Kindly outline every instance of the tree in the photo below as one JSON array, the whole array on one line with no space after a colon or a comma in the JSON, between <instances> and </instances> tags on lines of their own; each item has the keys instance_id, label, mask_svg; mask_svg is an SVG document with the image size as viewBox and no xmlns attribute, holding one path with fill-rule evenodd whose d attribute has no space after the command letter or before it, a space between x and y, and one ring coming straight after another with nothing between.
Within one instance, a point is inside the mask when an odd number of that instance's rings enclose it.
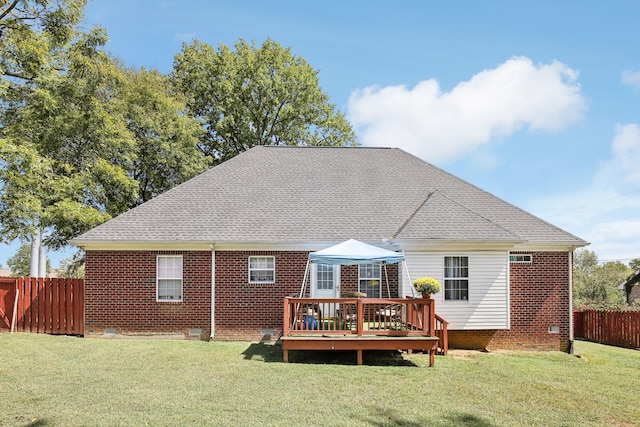
<instances>
[{"instance_id":1,"label":"tree","mask_svg":"<svg viewBox=\"0 0 640 427\"><path fill-rule=\"evenodd\" d=\"M640 270L640 258L634 258L636 259L632 259L629 263L629 267L633 270L635 271Z\"/></svg>"},{"instance_id":2,"label":"tree","mask_svg":"<svg viewBox=\"0 0 640 427\"><path fill-rule=\"evenodd\" d=\"M74 278L85 278L85 274L84 257L80 252L76 252L71 258L67 258L60 260L59 271L59 277Z\"/></svg>"},{"instance_id":3,"label":"tree","mask_svg":"<svg viewBox=\"0 0 640 427\"><path fill-rule=\"evenodd\" d=\"M205 170L208 165L207 159L197 148L202 129L197 120L185 114L186 106L183 97L178 93L174 92L168 78L157 71L122 69L125 85L120 97L123 104L123 110L126 126L135 141L135 148L128 174L138 183L138 197L134 205L142 203Z\"/></svg>"},{"instance_id":4,"label":"tree","mask_svg":"<svg viewBox=\"0 0 640 427\"><path fill-rule=\"evenodd\" d=\"M98 28L82 35L76 31L85 4L85 0L15 0L10 2L4 1L0 7L0 103L2 107L0 119L0 182L2 193L0 205L1 240L11 241L17 238L26 242L38 231L51 225L51 213L62 210L67 227L78 217L71 199L60 200L62 195L82 186L78 179L70 179L69 165L59 165L55 158L46 154L47 146L51 141L45 137L55 134L46 127L57 119L61 129L67 120L54 112L62 109L57 102L65 96L63 90L72 87L63 83L72 78L75 71L69 66L71 58L89 57L96 52L94 48L105 40L103 32ZM88 214L94 224L105 219L94 211ZM67 140L63 135L58 146L62 148ZM69 151L68 156L76 154Z\"/></svg>"},{"instance_id":5,"label":"tree","mask_svg":"<svg viewBox=\"0 0 640 427\"><path fill-rule=\"evenodd\" d=\"M31 246L28 244L23 244L13 256L7 260L8 265L11 269L11 275L14 277L25 276L29 276L30 272L30 267L31 263L30 259L31 253ZM47 259L46 266L46 274L48 275L51 270L51 265L50 260Z\"/></svg>"},{"instance_id":6,"label":"tree","mask_svg":"<svg viewBox=\"0 0 640 427\"><path fill-rule=\"evenodd\" d=\"M103 29L96 27L84 33L76 29L85 1L64 0L38 1L13 1L12 7L0 12L0 27L3 31L1 50L9 56L0 65L9 71L1 75L4 91L0 92L0 222L0 239L7 242L17 239L27 241L39 230L46 230L45 244L51 248L61 248L71 238L143 202L204 170L207 164L197 147L200 123L186 115L186 105L179 95L173 93L167 78L154 71L125 69L102 50L107 38Z\"/></svg>"},{"instance_id":7,"label":"tree","mask_svg":"<svg viewBox=\"0 0 640 427\"><path fill-rule=\"evenodd\" d=\"M205 130L200 141L200 149L216 163L222 162L255 145L356 145L354 132L342 113L335 108L318 84L318 72L312 69L303 58L293 55L290 48L283 49L276 41L268 39L259 47L240 38L233 51L221 43L217 51L207 44L197 41L183 45L181 52L175 56L174 69L171 75L174 85L186 95L191 113L200 120Z\"/></svg>"},{"instance_id":8,"label":"tree","mask_svg":"<svg viewBox=\"0 0 640 427\"><path fill-rule=\"evenodd\" d=\"M618 309L626 307L626 300L624 291L617 288L632 271L629 267L620 262L610 262L600 265L596 253L585 249L576 251L574 258L574 303L576 307L587 307L601 309Z\"/></svg>"}]
</instances>

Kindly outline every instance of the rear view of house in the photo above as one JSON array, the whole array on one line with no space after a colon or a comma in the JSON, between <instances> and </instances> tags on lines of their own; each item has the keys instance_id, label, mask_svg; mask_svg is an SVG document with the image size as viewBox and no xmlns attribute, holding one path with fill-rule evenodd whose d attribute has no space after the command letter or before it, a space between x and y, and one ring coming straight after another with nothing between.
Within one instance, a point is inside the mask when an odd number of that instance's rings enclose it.
<instances>
[{"instance_id":1,"label":"rear view of house","mask_svg":"<svg viewBox=\"0 0 640 427\"><path fill-rule=\"evenodd\" d=\"M310 285L305 292L311 297L334 298L347 291L360 292L370 297L413 297L412 278L431 276L443 283L443 291L434 295L436 313L449 322L449 340L452 347L570 350L572 340L571 321L572 252L588 243L436 167L396 148L276 147L258 146L82 235L71 242L86 250L85 311L86 335L175 333L217 339L259 339L266 335L277 336L282 330L284 297L298 295L307 274ZM308 254L350 239L402 253L407 267L371 265L348 266L315 264L307 271Z\"/></svg>"}]
</instances>

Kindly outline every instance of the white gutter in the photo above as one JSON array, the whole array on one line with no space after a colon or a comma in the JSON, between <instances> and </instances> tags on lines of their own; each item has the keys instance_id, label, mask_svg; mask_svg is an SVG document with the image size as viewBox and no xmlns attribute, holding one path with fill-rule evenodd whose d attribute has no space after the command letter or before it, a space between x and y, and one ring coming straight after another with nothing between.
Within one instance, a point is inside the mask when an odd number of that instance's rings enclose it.
<instances>
[{"instance_id":1,"label":"white gutter","mask_svg":"<svg viewBox=\"0 0 640 427\"><path fill-rule=\"evenodd\" d=\"M573 251L570 251L568 259L569 277L569 346L568 353L572 355L574 351L573 347L574 343L573 306Z\"/></svg>"},{"instance_id":2,"label":"white gutter","mask_svg":"<svg viewBox=\"0 0 640 427\"><path fill-rule=\"evenodd\" d=\"M211 269L211 329L210 338L214 340L215 330L215 253L214 244L210 244L211 254L211 264L212 262Z\"/></svg>"}]
</instances>

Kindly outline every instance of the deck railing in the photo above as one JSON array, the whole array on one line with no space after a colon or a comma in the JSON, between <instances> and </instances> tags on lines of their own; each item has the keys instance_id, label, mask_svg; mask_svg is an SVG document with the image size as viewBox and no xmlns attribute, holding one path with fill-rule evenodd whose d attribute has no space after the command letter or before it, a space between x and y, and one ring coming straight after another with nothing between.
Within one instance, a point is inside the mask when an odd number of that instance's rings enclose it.
<instances>
[{"instance_id":1,"label":"deck railing","mask_svg":"<svg viewBox=\"0 0 640 427\"><path fill-rule=\"evenodd\" d=\"M285 297L284 302L284 319L283 336L318 334L344 334L392 336L405 335L420 335L439 336L439 350L446 355L447 341L447 322L434 312L434 300L428 299L328 298L305 298Z\"/></svg>"}]
</instances>

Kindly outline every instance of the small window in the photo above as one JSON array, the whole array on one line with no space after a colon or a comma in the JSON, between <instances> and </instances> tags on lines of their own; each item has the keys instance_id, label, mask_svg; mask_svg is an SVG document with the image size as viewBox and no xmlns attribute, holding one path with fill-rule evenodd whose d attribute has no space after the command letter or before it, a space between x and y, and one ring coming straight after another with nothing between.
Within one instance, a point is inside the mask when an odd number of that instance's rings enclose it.
<instances>
[{"instance_id":1,"label":"small window","mask_svg":"<svg viewBox=\"0 0 640 427\"><path fill-rule=\"evenodd\" d=\"M532 255L530 254L510 254L509 258L511 263L531 263L532 261Z\"/></svg>"},{"instance_id":2,"label":"small window","mask_svg":"<svg viewBox=\"0 0 640 427\"><path fill-rule=\"evenodd\" d=\"M163 301L178 302L182 301L183 281L183 260L182 256L173 256L157 255L157 301Z\"/></svg>"},{"instance_id":3,"label":"small window","mask_svg":"<svg viewBox=\"0 0 640 427\"><path fill-rule=\"evenodd\" d=\"M365 293L368 298L380 298L381 294L381 269L380 264L364 264L359 266L359 291Z\"/></svg>"},{"instance_id":4,"label":"small window","mask_svg":"<svg viewBox=\"0 0 640 427\"><path fill-rule=\"evenodd\" d=\"M464 256L446 256L444 259L444 292L445 300L456 301L467 301L469 297L469 264L468 257Z\"/></svg>"},{"instance_id":5,"label":"small window","mask_svg":"<svg viewBox=\"0 0 640 427\"><path fill-rule=\"evenodd\" d=\"M249 283L275 283L275 258L272 256L249 256Z\"/></svg>"}]
</instances>

